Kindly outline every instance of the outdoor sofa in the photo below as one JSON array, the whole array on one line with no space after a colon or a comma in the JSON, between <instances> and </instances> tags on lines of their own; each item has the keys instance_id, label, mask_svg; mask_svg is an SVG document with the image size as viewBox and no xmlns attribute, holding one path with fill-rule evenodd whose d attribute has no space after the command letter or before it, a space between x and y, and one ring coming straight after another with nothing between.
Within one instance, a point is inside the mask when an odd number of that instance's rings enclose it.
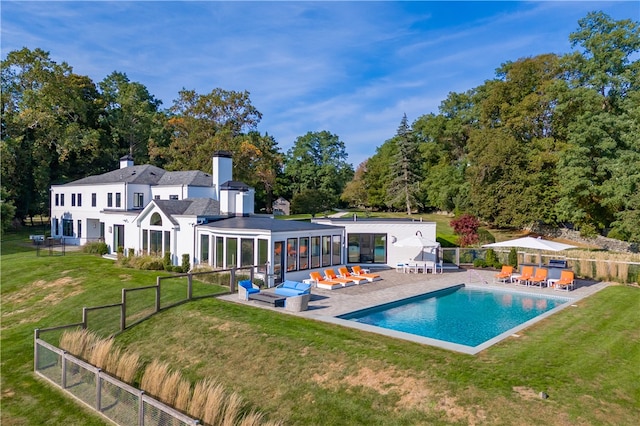
<instances>
[{"instance_id":1,"label":"outdoor sofa","mask_svg":"<svg viewBox=\"0 0 640 426\"><path fill-rule=\"evenodd\" d=\"M311 293L311 284L309 284L287 280L275 287L275 294L287 297L298 296Z\"/></svg>"}]
</instances>

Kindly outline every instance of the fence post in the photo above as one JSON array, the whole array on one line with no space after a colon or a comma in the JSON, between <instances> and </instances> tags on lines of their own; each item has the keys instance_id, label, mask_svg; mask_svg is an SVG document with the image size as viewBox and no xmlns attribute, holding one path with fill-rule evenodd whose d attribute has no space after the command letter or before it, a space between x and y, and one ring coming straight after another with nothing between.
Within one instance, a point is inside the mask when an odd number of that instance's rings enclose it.
<instances>
[{"instance_id":1,"label":"fence post","mask_svg":"<svg viewBox=\"0 0 640 426\"><path fill-rule=\"evenodd\" d=\"M37 343L37 341L39 337L39 329L36 328L34 331L34 371L38 371L38 364L39 346Z\"/></svg>"},{"instance_id":2,"label":"fence post","mask_svg":"<svg viewBox=\"0 0 640 426\"><path fill-rule=\"evenodd\" d=\"M140 426L144 426L144 402L143 398L144 394L144 391L140 391L139 394L139 399L138 420L138 425Z\"/></svg>"},{"instance_id":3,"label":"fence post","mask_svg":"<svg viewBox=\"0 0 640 426\"><path fill-rule=\"evenodd\" d=\"M192 289L193 277L192 273L188 273L187 279L188 279L187 295L187 299L190 300L192 299Z\"/></svg>"},{"instance_id":4,"label":"fence post","mask_svg":"<svg viewBox=\"0 0 640 426\"><path fill-rule=\"evenodd\" d=\"M124 331L126 327L126 289L124 288L122 289L121 308L120 329L120 331Z\"/></svg>"},{"instance_id":5,"label":"fence post","mask_svg":"<svg viewBox=\"0 0 640 426\"><path fill-rule=\"evenodd\" d=\"M101 413L101 381L100 374L102 370L101 369L97 369L96 374L96 410Z\"/></svg>"},{"instance_id":6,"label":"fence post","mask_svg":"<svg viewBox=\"0 0 640 426\"><path fill-rule=\"evenodd\" d=\"M66 377L66 373L67 361L66 363L67 352L63 350L62 357L62 364L61 375L62 375L61 379L61 383L62 389L66 389L67 388Z\"/></svg>"},{"instance_id":7,"label":"fence post","mask_svg":"<svg viewBox=\"0 0 640 426\"><path fill-rule=\"evenodd\" d=\"M156 313L160 311L160 306L161 288L160 290L161 277L158 276L156 280L157 281L156 288L156 306L155 311Z\"/></svg>"},{"instance_id":8,"label":"fence post","mask_svg":"<svg viewBox=\"0 0 640 426\"><path fill-rule=\"evenodd\" d=\"M236 281L235 276L236 272L236 268L235 267L231 269L230 274L230 291L231 293L235 293L236 289L235 288L235 283Z\"/></svg>"},{"instance_id":9,"label":"fence post","mask_svg":"<svg viewBox=\"0 0 640 426\"><path fill-rule=\"evenodd\" d=\"M460 267L460 249L461 248L457 247L455 249L455 261L457 266Z\"/></svg>"},{"instance_id":10,"label":"fence post","mask_svg":"<svg viewBox=\"0 0 640 426\"><path fill-rule=\"evenodd\" d=\"M87 330L87 309L88 308L84 307L82 309L82 319L83 329Z\"/></svg>"}]
</instances>

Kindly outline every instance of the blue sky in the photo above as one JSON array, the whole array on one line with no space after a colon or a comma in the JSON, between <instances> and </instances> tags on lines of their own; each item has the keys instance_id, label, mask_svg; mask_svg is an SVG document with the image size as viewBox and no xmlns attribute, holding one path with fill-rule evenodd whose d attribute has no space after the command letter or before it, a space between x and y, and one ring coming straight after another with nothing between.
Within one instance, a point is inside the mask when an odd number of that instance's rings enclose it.
<instances>
[{"instance_id":1,"label":"blue sky","mask_svg":"<svg viewBox=\"0 0 640 426\"><path fill-rule=\"evenodd\" d=\"M1 1L1 47L3 60L8 52L26 47L45 49L56 62L66 61L77 74L88 75L96 84L114 71L125 72L131 81L142 83L168 109L183 87L205 95L217 87L227 90L249 91L253 105L264 115L257 130L271 134L285 153L298 137L310 131L328 130L344 142L354 167L375 153L376 148L394 135L405 112L410 122L425 114L435 113L449 92L464 92L495 76L495 71L503 62L544 53L570 53L569 34L577 29L577 22L590 11L601 10L614 19L640 19L640 2L566 1L517 2L513 1L314 2L122 1L42 1Z\"/></svg>"}]
</instances>

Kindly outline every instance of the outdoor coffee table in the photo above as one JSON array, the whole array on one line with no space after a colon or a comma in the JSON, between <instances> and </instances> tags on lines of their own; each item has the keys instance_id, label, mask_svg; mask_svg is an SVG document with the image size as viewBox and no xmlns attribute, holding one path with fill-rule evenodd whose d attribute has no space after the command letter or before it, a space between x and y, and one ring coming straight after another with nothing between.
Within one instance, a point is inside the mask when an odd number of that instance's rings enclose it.
<instances>
[{"instance_id":1,"label":"outdoor coffee table","mask_svg":"<svg viewBox=\"0 0 640 426\"><path fill-rule=\"evenodd\" d=\"M276 307L284 307L285 303L286 297L281 296L270 293L255 293L249 295L249 300L254 300L270 304Z\"/></svg>"}]
</instances>

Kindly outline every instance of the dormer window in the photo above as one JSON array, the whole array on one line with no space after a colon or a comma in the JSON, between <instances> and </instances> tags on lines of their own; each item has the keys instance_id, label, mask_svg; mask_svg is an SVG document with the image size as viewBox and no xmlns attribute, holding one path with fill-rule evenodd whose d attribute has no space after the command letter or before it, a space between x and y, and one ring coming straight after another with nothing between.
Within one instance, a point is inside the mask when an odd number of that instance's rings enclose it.
<instances>
[{"instance_id":1,"label":"dormer window","mask_svg":"<svg viewBox=\"0 0 640 426\"><path fill-rule=\"evenodd\" d=\"M159 213L155 212L154 212L151 217L150 220L150 225L155 226L162 226L162 219Z\"/></svg>"}]
</instances>

